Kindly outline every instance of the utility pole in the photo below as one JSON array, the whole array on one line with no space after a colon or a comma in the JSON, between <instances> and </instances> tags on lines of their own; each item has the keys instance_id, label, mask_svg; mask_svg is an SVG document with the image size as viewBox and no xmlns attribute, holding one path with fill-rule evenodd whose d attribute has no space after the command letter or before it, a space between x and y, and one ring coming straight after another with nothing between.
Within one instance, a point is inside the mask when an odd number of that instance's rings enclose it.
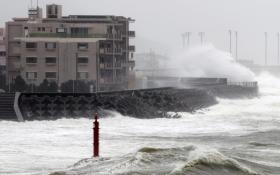
<instances>
[{"instance_id":1,"label":"utility pole","mask_svg":"<svg viewBox=\"0 0 280 175\"><path fill-rule=\"evenodd\" d=\"M232 53L232 30L229 30L229 51L231 55Z\"/></svg>"},{"instance_id":2,"label":"utility pole","mask_svg":"<svg viewBox=\"0 0 280 175\"><path fill-rule=\"evenodd\" d=\"M203 45L204 41L205 32L200 32L197 34L201 37L200 38L201 45Z\"/></svg>"},{"instance_id":3,"label":"utility pole","mask_svg":"<svg viewBox=\"0 0 280 175\"><path fill-rule=\"evenodd\" d=\"M268 41L268 36L267 32L263 33L265 34L265 65L267 65L267 59L268 59L267 55Z\"/></svg>"},{"instance_id":4,"label":"utility pole","mask_svg":"<svg viewBox=\"0 0 280 175\"><path fill-rule=\"evenodd\" d=\"M183 44L183 48L185 48L186 46L186 40L187 38L187 48L191 47L190 46L190 38L191 32L186 32L182 34Z\"/></svg>"},{"instance_id":5,"label":"utility pole","mask_svg":"<svg viewBox=\"0 0 280 175\"><path fill-rule=\"evenodd\" d=\"M187 40L188 48L190 48L190 38L191 32L187 32Z\"/></svg>"},{"instance_id":6,"label":"utility pole","mask_svg":"<svg viewBox=\"0 0 280 175\"><path fill-rule=\"evenodd\" d=\"M185 47L185 41L186 37L185 33L182 34L183 46L183 50Z\"/></svg>"},{"instance_id":7,"label":"utility pole","mask_svg":"<svg viewBox=\"0 0 280 175\"><path fill-rule=\"evenodd\" d=\"M277 63L279 66L280 60L280 51L279 49L280 45L279 47L280 43L280 34L278 31L277 34Z\"/></svg>"},{"instance_id":8,"label":"utility pole","mask_svg":"<svg viewBox=\"0 0 280 175\"><path fill-rule=\"evenodd\" d=\"M239 32L235 31L236 43L236 62L238 59L238 33Z\"/></svg>"}]
</instances>

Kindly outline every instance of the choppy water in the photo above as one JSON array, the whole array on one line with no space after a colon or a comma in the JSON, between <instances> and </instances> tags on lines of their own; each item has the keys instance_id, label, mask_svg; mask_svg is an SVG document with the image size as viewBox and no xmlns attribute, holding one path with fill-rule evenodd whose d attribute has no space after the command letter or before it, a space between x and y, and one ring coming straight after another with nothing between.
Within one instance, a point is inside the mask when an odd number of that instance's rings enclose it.
<instances>
[{"instance_id":1,"label":"choppy water","mask_svg":"<svg viewBox=\"0 0 280 175\"><path fill-rule=\"evenodd\" d=\"M263 75L259 78L261 94L259 98L243 100L225 100L219 99L220 104L194 114L182 113L183 117L179 119L158 119L144 120L127 117L112 113L111 117L100 120L101 130L101 159L90 159L92 152L92 121L87 119L63 119L56 121L50 121L17 123L4 121L0 122L0 174L48 174L55 171L62 171L68 174L82 174L107 175L112 174L159 175L163 174L180 175L243 175L259 174L266 175L280 175L280 80L267 75Z\"/></svg>"}]
</instances>

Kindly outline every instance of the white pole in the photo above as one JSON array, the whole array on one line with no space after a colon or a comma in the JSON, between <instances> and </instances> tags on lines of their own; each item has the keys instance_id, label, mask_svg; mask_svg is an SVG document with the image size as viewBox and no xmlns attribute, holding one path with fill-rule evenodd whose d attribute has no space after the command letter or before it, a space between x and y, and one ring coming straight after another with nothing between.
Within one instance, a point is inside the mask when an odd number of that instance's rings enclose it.
<instances>
[{"instance_id":1,"label":"white pole","mask_svg":"<svg viewBox=\"0 0 280 175\"><path fill-rule=\"evenodd\" d=\"M279 48L280 42L280 34L278 31L277 34L277 63L279 66L280 60L279 61L280 58L280 52Z\"/></svg>"},{"instance_id":2,"label":"white pole","mask_svg":"<svg viewBox=\"0 0 280 175\"><path fill-rule=\"evenodd\" d=\"M233 31L229 30L229 51L231 55L232 53L232 32Z\"/></svg>"},{"instance_id":3,"label":"white pole","mask_svg":"<svg viewBox=\"0 0 280 175\"><path fill-rule=\"evenodd\" d=\"M236 62L238 59L238 32L236 30L235 34L236 38Z\"/></svg>"},{"instance_id":4,"label":"white pole","mask_svg":"<svg viewBox=\"0 0 280 175\"><path fill-rule=\"evenodd\" d=\"M266 31L265 34L265 65L267 65L267 58L268 60L267 54L268 42L267 44L268 39L268 35Z\"/></svg>"}]
</instances>

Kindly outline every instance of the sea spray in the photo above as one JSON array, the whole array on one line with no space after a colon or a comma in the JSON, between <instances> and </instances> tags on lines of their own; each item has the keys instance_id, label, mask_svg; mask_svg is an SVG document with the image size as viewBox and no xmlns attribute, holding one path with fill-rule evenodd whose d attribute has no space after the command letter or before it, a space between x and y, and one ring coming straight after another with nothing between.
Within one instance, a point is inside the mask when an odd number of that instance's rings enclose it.
<instances>
[{"instance_id":1,"label":"sea spray","mask_svg":"<svg viewBox=\"0 0 280 175\"><path fill-rule=\"evenodd\" d=\"M238 63L231 55L231 54L220 50L216 48L211 44L204 44L206 45L193 47L183 51L178 54L178 52L172 56L170 60L168 65L174 69L175 71L172 72L172 76L185 77L206 77L223 78L227 78L231 81L237 82L248 81L254 81L255 77L254 73L244 66Z\"/></svg>"}]
</instances>

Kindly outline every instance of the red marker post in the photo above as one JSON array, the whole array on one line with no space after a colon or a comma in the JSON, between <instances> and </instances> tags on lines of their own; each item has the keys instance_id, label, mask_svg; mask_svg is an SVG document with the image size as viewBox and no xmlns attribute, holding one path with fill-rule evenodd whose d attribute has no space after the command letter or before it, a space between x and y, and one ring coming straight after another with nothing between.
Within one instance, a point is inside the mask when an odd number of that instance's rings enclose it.
<instances>
[{"instance_id":1,"label":"red marker post","mask_svg":"<svg viewBox=\"0 0 280 175\"><path fill-rule=\"evenodd\" d=\"M93 157L99 157L99 127L98 116L96 113L95 117L95 121L93 123Z\"/></svg>"}]
</instances>

